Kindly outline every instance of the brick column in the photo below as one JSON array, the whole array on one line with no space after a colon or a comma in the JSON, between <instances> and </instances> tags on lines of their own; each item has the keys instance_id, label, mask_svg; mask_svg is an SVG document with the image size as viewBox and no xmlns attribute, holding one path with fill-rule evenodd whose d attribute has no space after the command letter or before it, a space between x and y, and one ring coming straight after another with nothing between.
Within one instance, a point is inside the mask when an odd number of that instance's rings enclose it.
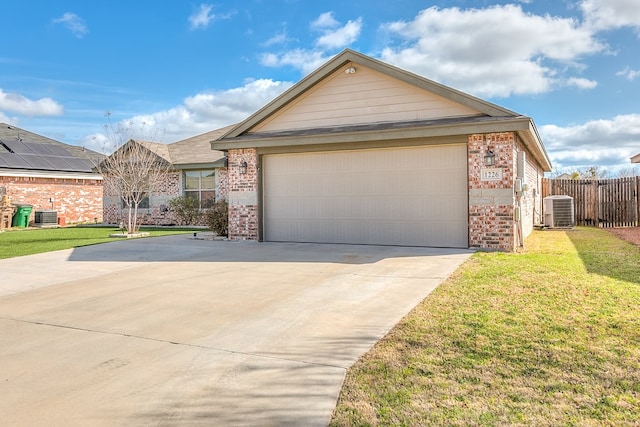
<instances>
[{"instance_id":1,"label":"brick column","mask_svg":"<svg viewBox=\"0 0 640 427\"><path fill-rule=\"evenodd\" d=\"M258 188L257 153L255 149L238 149L228 151L228 190L229 212L229 239L234 240L259 240L258 221ZM241 168L244 161L247 165L246 172Z\"/></svg>"},{"instance_id":2,"label":"brick column","mask_svg":"<svg viewBox=\"0 0 640 427\"><path fill-rule=\"evenodd\" d=\"M469 135L468 144L469 196L469 245L473 248L511 252L515 250L516 241L515 237L516 227L514 216L515 198L514 194L516 135L510 131L503 133L481 134ZM484 156L489 147L495 154L495 166L491 168L497 173L489 179L482 176L483 169L488 169L484 164ZM495 179L496 174L501 178Z\"/></svg>"}]
</instances>

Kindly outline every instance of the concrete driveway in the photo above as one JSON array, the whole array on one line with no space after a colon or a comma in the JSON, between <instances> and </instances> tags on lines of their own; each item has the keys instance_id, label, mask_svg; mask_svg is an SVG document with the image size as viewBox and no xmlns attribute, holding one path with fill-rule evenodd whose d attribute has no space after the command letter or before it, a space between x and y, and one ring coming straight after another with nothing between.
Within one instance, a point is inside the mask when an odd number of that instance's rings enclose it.
<instances>
[{"instance_id":1,"label":"concrete driveway","mask_svg":"<svg viewBox=\"0 0 640 427\"><path fill-rule=\"evenodd\" d=\"M92 425L327 425L348 368L472 253L465 250L336 245L221 242L194 239L190 234L112 243L0 261L0 417L3 425Z\"/></svg>"}]
</instances>

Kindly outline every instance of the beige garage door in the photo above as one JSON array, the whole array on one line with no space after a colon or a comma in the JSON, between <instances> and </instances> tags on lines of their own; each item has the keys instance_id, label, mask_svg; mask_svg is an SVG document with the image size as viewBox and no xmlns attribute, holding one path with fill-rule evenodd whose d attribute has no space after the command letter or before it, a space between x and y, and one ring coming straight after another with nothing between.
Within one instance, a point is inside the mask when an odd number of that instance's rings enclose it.
<instances>
[{"instance_id":1,"label":"beige garage door","mask_svg":"<svg viewBox=\"0 0 640 427\"><path fill-rule=\"evenodd\" d=\"M468 247L467 154L465 144L451 145L344 151L267 155L263 157L264 185L263 199L264 241L278 241L452 247Z\"/></svg>"}]
</instances>

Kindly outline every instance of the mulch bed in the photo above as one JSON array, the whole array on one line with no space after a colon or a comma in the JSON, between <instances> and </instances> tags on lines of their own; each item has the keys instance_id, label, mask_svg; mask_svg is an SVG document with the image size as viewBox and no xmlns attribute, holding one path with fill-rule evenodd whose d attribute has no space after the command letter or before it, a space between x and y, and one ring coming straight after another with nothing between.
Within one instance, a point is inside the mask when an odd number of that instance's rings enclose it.
<instances>
[{"instance_id":1,"label":"mulch bed","mask_svg":"<svg viewBox=\"0 0 640 427\"><path fill-rule=\"evenodd\" d=\"M624 240L634 244L640 247L640 227L631 227L627 228L611 228L606 230Z\"/></svg>"}]
</instances>

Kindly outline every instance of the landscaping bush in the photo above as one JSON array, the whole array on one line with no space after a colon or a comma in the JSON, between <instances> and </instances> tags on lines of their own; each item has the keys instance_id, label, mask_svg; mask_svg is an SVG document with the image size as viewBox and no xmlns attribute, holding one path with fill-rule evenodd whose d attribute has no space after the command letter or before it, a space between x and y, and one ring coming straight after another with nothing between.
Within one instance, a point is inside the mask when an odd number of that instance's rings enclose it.
<instances>
[{"instance_id":1,"label":"landscaping bush","mask_svg":"<svg viewBox=\"0 0 640 427\"><path fill-rule=\"evenodd\" d=\"M219 236L228 236L228 204L226 200L220 200L215 202L213 206L205 212L205 222L209 229Z\"/></svg>"},{"instance_id":2,"label":"landscaping bush","mask_svg":"<svg viewBox=\"0 0 640 427\"><path fill-rule=\"evenodd\" d=\"M201 216L199 204L199 199L182 196L169 200L169 205L172 212L174 213L177 223L181 225L197 225Z\"/></svg>"}]
</instances>

